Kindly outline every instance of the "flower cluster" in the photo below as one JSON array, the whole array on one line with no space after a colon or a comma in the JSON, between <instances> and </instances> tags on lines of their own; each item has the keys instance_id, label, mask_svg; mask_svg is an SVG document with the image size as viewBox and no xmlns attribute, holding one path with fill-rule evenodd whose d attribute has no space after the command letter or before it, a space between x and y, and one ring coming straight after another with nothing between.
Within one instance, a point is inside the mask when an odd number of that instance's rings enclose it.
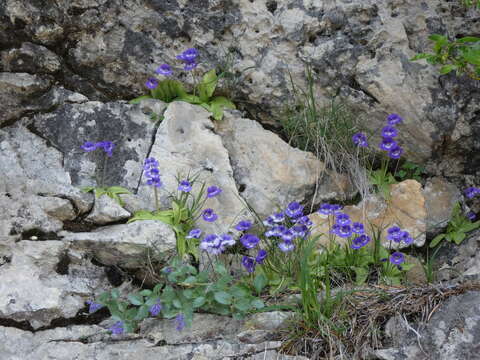
<instances>
[{"instance_id":1,"label":"flower cluster","mask_svg":"<svg viewBox=\"0 0 480 360\"><path fill-rule=\"evenodd\" d=\"M387 240L393 241L397 243L399 243L403 242L407 245L409 245L413 243L414 239L410 236L409 232L401 229L401 228L397 226L393 226L388 229L387 230Z\"/></svg>"},{"instance_id":2,"label":"flower cluster","mask_svg":"<svg viewBox=\"0 0 480 360\"><path fill-rule=\"evenodd\" d=\"M89 152L93 151L99 148L103 149L109 158L110 157L112 156L113 150L115 148L115 144L110 141L103 141L95 143L87 141L81 147L84 151Z\"/></svg>"},{"instance_id":3,"label":"flower cluster","mask_svg":"<svg viewBox=\"0 0 480 360\"><path fill-rule=\"evenodd\" d=\"M362 147L368 147L368 145L367 138L365 134L361 132L360 132L358 133L357 133L352 136L352 140L355 145Z\"/></svg>"},{"instance_id":4,"label":"flower cluster","mask_svg":"<svg viewBox=\"0 0 480 360\"><path fill-rule=\"evenodd\" d=\"M312 223L308 216L304 216L303 211L303 207L299 203L294 201L289 204L284 211L272 214L268 218L264 220L263 224L268 228L264 234L268 238L272 238L276 239L278 248L283 252L289 252L295 249L295 238L304 238L309 234Z\"/></svg>"},{"instance_id":5,"label":"flower cluster","mask_svg":"<svg viewBox=\"0 0 480 360\"><path fill-rule=\"evenodd\" d=\"M474 197L479 194L480 194L480 188L474 187L469 187L463 191L466 197L470 199Z\"/></svg>"},{"instance_id":6,"label":"flower cluster","mask_svg":"<svg viewBox=\"0 0 480 360\"><path fill-rule=\"evenodd\" d=\"M144 165L144 174L147 179L146 184L149 185L159 188L163 185L160 178L160 174L158 168L158 162L155 158L151 157L145 160Z\"/></svg>"},{"instance_id":7,"label":"flower cluster","mask_svg":"<svg viewBox=\"0 0 480 360\"><path fill-rule=\"evenodd\" d=\"M108 329L113 335L121 335L125 331L124 327L124 323L121 321L119 321L114 324Z\"/></svg>"},{"instance_id":8,"label":"flower cluster","mask_svg":"<svg viewBox=\"0 0 480 360\"><path fill-rule=\"evenodd\" d=\"M388 156L393 159L399 159L403 153L403 149L399 146L397 142L394 138L398 136L398 131L395 127L395 125L402 123L403 119L397 114L390 114L387 118L387 125L382 128L382 141L379 145L380 149L388 152Z\"/></svg>"},{"instance_id":9,"label":"flower cluster","mask_svg":"<svg viewBox=\"0 0 480 360\"><path fill-rule=\"evenodd\" d=\"M184 71L190 71L196 68L198 64L197 62L197 58L199 54L197 49L193 48L189 48L180 54L175 57L184 63ZM172 67L168 64L161 64L155 71L156 74L164 76L169 77L173 75L173 71ZM156 88L159 83L157 78L151 77L146 81L145 86L152 90Z\"/></svg>"},{"instance_id":10,"label":"flower cluster","mask_svg":"<svg viewBox=\"0 0 480 360\"><path fill-rule=\"evenodd\" d=\"M232 246L236 243L232 236L227 234L218 235L214 234L208 234L203 239L200 244L200 249L210 254L214 255L218 255L224 252L226 248Z\"/></svg>"}]
</instances>

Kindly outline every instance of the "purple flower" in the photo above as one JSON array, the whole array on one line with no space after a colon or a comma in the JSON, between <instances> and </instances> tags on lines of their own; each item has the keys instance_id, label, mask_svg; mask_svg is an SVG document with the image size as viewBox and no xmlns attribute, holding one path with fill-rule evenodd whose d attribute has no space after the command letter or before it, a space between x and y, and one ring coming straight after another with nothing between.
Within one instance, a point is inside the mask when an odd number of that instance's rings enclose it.
<instances>
[{"instance_id":1,"label":"purple flower","mask_svg":"<svg viewBox=\"0 0 480 360\"><path fill-rule=\"evenodd\" d=\"M285 211L285 214L291 218L297 218L303 215L303 206L302 206L297 202L293 201L295 202L291 202L287 207Z\"/></svg>"},{"instance_id":2,"label":"purple flower","mask_svg":"<svg viewBox=\"0 0 480 360\"><path fill-rule=\"evenodd\" d=\"M183 314L179 314L175 317L174 321L175 327L176 325L176 330L180 332L181 331L183 330L185 326L185 321L184 316Z\"/></svg>"},{"instance_id":3,"label":"purple flower","mask_svg":"<svg viewBox=\"0 0 480 360\"><path fill-rule=\"evenodd\" d=\"M351 223L351 221L349 215L344 213L341 213L336 215L336 223L340 225L350 225Z\"/></svg>"},{"instance_id":4,"label":"purple flower","mask_svg":"<svg viewBox=\"0 0 480 360\"><path fill-rule=\"evenodd\" d=\"M85 302L89 305L89 314L93 313L102 308L103 306L103 305L96 303L92 301L89 300Z\"/></svg>"},{"instance_id":5,"label":"purple flower","mask_svg":"<svg viewBox=\"0 0 480 360\"><path fill-rule=\"evenodd\" d=\"M186 237L186 238L191 239L196 239L200 238L202 232L201 229L197 228L196 229L192 229Z\"/></svg>"},{"instance_id":6,"label":"purple flower","mask_svg":"<svg viewBox=\"0 0 480 360\"><path fill-rule=\"evenodd\" d=\"M198 50L197 50L194 48L190 48L186 50L179 55L176 56L176 58L185 62L191 62L195 61L198 55L199 55Z\"/></svg>"},{"instance_id":7,"label":"purple flower","mask_svg":"<svg viewBox=\"0 0 480 360\"><path fill-rule=\"evenodd\" d=\"M144 174L147 180L145 184L150 185L156 187L161 187L163 185L160 178L160 174L158 168L158 161L152 157L145 159L144 166Z\"/></svg>"},{"instance_id":8,"label":"purple flower","mask_svg":"<svg viewBox=\"0 0 480 360\"><path fill-rule=\"evenodd\" d=\"M278 245L281 251L285 252L289 252L293 250L295 247L294 243L290 240L291 241L280 242Z\"/></svg>"},{"instance_id":9,"label":"purple flower","mask_svg":"<svg viewBox=\"0 0 480 360\"><path fill-rule=\"evenodd\" d=\"M273 227L275 224L274 220L272 216L269 216L268 218L263 221L263 225L264 225L268 227Z\"/></svg>"},{"instance_id":10,"label":"purple flower","mask_svg":"<svg viewBox=\"0 0 480 360\"><path fill-rule=\"evenodd\" d=\"M323 203L318 210L319 213L325 215L330 215L332 212L331 205L327 203Z\"/></svg>"},{"instance_id":11,"label":"purple flower","mask_svg":"<svg viewBox=\"0 0 480 360\"><path fill-rule=\"evenodd\" d=\"M275 223L279 223L285 220L285 216L283 212L279 212L277 213L273 213L275 214L271 215L272 218Z\"/></svg>"},{"instance_id":12,"label":"purple flower","mask_svg":"<svg viewBox=\"0 0 480 360\"><path fill-rule=\"evenodd\" d=\"M370 237L364 234L357 237L352 240L351 248L357 250L363 247L369 243L371 239L370 238Z\"/></svg>"},{"instance_id":13,"label":"purple flower","mask_svg":"<svg viewBox=\"0 0 480 360\"><path fill-rule=\"evenodd\" d=\"M274 236L277 237L282 236L282 234L288 229L283 225L277 225L272 228L266 231L265 234L266 237L270 237Z\"/></svg>"},{"instance_id":14,"label":"purple flower","mask_svg":"<svg viewBox=\"0 0 480 360\"><path fill-rule=\"evenodd\" d=\"M400 146L396 145L388 152L388 156L393 159L399 159L401 156L403 152L403 150Z\"/></svg>"},{"instance_id":15,"label":"purple flower","mask_svg":"<svg viewBox=\"0 0 480 360\"><path fill-rule=\"evenodd\" d=\"M173 73L171 66L167 64L162 64L156 69L156 73L160 75L167 76L167 77L172 75Z\"/></svg>"},{"instance_id":16,"label":"purple flower","mask_svg":"<svg viewBox=\"0 0 480 360\"><path fill-rule=\"evenodd\" d=\"M357 133L352 136L352 140L355 145L363 147L367 147L368 145L367 138L365 134L360 132L358 133Z\"/></svg>"},{"instance_id":17,"label":"purple flower","mask_svg":"<svg viewBox=\"0 0 480 360\"><path fill-rule=\"evenodd\" d=\"M162 308L162 306L159 300L158 299L157 303L156 303L149 308L149 311L152 316L157 316L160 312Z\"/></svg>"},{"instance_id":18,"label":"purple flower","mask_svg":"<svg viewBox=\"0 0 480 360\"><path fill-rule=\"evenodd\" d=\"M387 121L388 125L394 126L395 125L399 124L403 122L403 118L398 115L399 114L392 113L387 117Z\"/></svg>"},{"instance_id":19,"label":"purple flower","mask_svg":"<svg viewBox=\"0 0 480 360\"><path fill-rule=\"evenodd\" d=\"M263 249L260 249L258 252L256 257L255 260L258 264L263 264L263 263L267 256L267 251Z\"/></svg>"},{"instance_id":20,"label":"purple flower","mask_svg":"<svg viewBox=\"0 0 480 360\"><path fill-rule=\"evenodd\" d=\"M464 192L465 196L470 199L474 197L478 194L480 194L480 188L474 187L469 187L464 190Z\"/></svg>"},{"instance_id":21,"label":"purple flower","mask_svg":"<svg viewBox=\"0 0 480 360\"><path fill-rule=\"evenodd\" d=\"M242 264L249 273L253 273L255 269L255 259L251 258L253 257L243 256L242 260Z\"/></svg>"},{"instance_id":22,"label":"purple flower","mask_svg":"<svg viewBox=\"0 0 480 360\"><path fill-rule=\"evenodd\" d=\"M308 232L308 227L305 225L294 225L290 230L295 237L305 237Z\"/></svg>"},{"instance_id":23,"label":"purple flower","mask_svg":"<svg viewBox=\"0 0 480 360\"><path fill-rule=\"evenodd\" d=\"M145 86L148 88L152 90L156 88L158 85L158 80L154 78L150 78L146 81Z\"/></svg>"},{"instance_id":24,"label":"purple flower","mask_svg":"<svg viewBox=\"0 0 480 360\"><path fill-rule=\"evenodd\" d=\"M250 229L252 225L252 223L250 221L246 220L241 220L235 227L235 229L238 231L246 231Z\"/></svg>"},{"instance_id":25,"label":"purple flower","mask_svg":"<svg viewBox=\"0 0 480 360\"><path fill-rule=\"evenodd\" d=\"M389 151L395 147L396 145L397 147L397 143L393 138L389 137L384 137L382 140L382 141L379 146L381 150L388 151Z\"/></svg>"},{"instance_id":26,"label":"purple flower","mask_svg":"<svg viewBox=\"0 0 480 360\"><path fill-rule=\"evenodd\" d=\"M203 250L210 254L217 255L223 252L224 248L222 247L221 238L215 234L210 234L205 236L205 237L201 242L199 247Z\"/></svg>"},{"instance_id":27,"label":"purple flower","mask_svg":"<svg viewBox=\"0 0 480 360\"><path fill-rule=\"evenodd\" d=\"M407 231L402 231L399 237L401 242L402 240L406 245L410 245L414 240Z\"/></svg>"},{"instance_id":28,"label":"purple flower","mask_svg":"<svg viewBox=\"0 0 480 360\"><path fill-rule=\"evenodd\" d=\"M113 335L121 335L124 331L124 325L122 321L118 321L108 329Z\"/></svg>"},{"instance_id":29,"label":"purple flower","mask_svg":"<svg viewBox=\"0 0 480 360\"><path fill-rule=\"evenodd\" d=\"M292 230L288 229L286 229L281 235L282 240L285 241L290 241L294 239L295 237L295 236Z\"/></svg>"},{"instance_id":30,"label":"purple flower","mask_svg":"<svg viewBox=\"0 0 480 360\"><path fill-rule=\"evenodd\" d=\"M331 207L331 214L336 215L340 213L341 213L342 207L341 205L336 204L332 204Z\"/></svg>"},{"instance_id":31,"label":"purple flower","mask_svg":"<svg viewBox=\"0 0 480 360\"><path fill-rule=\"evenodd\" d=\"M209 208L203 211L202 216L203 220L207 221L208 222L213 222L218 219L218 215L214 213L214 210Z\"/></svg>"},{"instance_id":32,"label":"purple flower","mask_svg":"<svg viewBox=\"0 0 480 360\"><path fill-rule=\"evenodd\" d=\"M467 213L466 216L470 221L474 221L476 218L476 214L472 211L471 211Z\"/></svg>"},{"instance_id":33,"label":"purple flower","mask_svg":"<svg viewBox=\"0 0 480 360\"><path fill-rule=\"evenodd\" d=\"M198 64L194 61L190 62L185 62L184 66L184 70L186 71L190 71L196 68Z\"/></svg>"},{"instance_id":34,"label":"purple flower","mask_svg":"<svg viewBox=\"0 0 480 360\"><path fill-rule=\"evenodd\" d=\"M364 226L363 224L358 222L354 222L352 225L352 231L357 234L364 234L365 231Z\"/></svg>"},{"instance_id":35,"label":"purple flower","mask_svg":"<svg viewBox=\"0 0 480 360\"><path fill-rule=\"evenodd\" d=\"M223 190L216 186L211 186L207 188L207 198L211 198L216 196L222 192L222 191Z\"/></svg>"},{"instance_id":36,"label":"purple flower","mask_svg":"<svg viewBox=\"0 0 480 360\"><path fill-rule=\"evenodd\" d=\"M347 238L351 236L352 234L352 229L350 225L340 225L337 230L335 234L343 238Z\"/></svg>"},{"instance_id":37,"label":"purple flower","mask_svg":"<svg viewBox=\"0 0 480 360\"><path fill-rule=\"evenodd\" d=\"M87 141L81 147L84 151L89 152L93 151L97 149L97 144L95 144L91 142Z\"/></svg>"},{"instance_id":38,"label":"purple flower","mask_svg":"<svg viewBox=\"0 0 480 360\"><path fill-rule=\"evenodd\" d=\"M391 263L395 265L399 265L403 263L405 260L404 254L399 252L396 252L392 253L389 259Z\"/></svg>"},{"instance_id":39,"label":"purple flower","mask_svg":"<svg viewBox=\"0 0 480 360\"><path fill-rule=\"evenodd\" d=\"M223 249L227 246L232 246L236 243L232 236L228 234L223 234L221 235L220 236L221 246Z\"/></svg>"},{"instance_id":40,"label":"purple flower","mask_svg":"<svg viewBox=\"0 0 480 360\"><path fill-rule=\"evenodd\" d=\"M98 142L97 145L98 147L102 147L106 153L107 155L107 156L111 157L112 155L113 150L115 146L115 144L109 141Z\"/></svg>"},{"instance_id":41,"label":"purple flower","mask_svg":"<svg viewBox=\"0 0 480 360\"><path fill-rule=\"evenodd\" d=\"M258 237L252 234L247 233L240 237L240 241L246 249L251 249L255 247L256 247L260 240Z\"/></svg>"},{"instance_id":42,"label":"purple flower","mask_svg":"<svg viewBox=\"0 0 480 360\"><path fill-rule=\"evenodd\" d=\"M387 240L393 241L399 243L401 240L402 230L397 226L393 226L388 229L387 230Z\"/></svg>"},{"instance_id":43,"label":"purple flower","mask_svg":"<svg viewBox=\"0 0 480 360\"><path fill-rule=\"evenodd\" d=\"M296 224L305 225L305 226L309 226L314 225L308 216L302 216L296 220Z\"/></svg>"},{"instance_id":44,"label":"purple flower","mask_svg":"<svg viewBox=\"0 0 480 360\"><path fill-rule=\"evenodd\" d=\"M398 135L398 131L394 126L388 125L384 127L383 128L381 133L382 135L382 137L393 138L397 136Z\"/></svg>"},{"instance_id":45,"label":"purple flower","mask_svg":"<svg viewBox=\"0 0 480 360\"><path fill-rule=\"evenodd\" d=\"M178 188L179 191L187 193L191 191L192 189L191 183L187 180L183 180L181 181L180 182Z\"/></svg>"}]
</instances>

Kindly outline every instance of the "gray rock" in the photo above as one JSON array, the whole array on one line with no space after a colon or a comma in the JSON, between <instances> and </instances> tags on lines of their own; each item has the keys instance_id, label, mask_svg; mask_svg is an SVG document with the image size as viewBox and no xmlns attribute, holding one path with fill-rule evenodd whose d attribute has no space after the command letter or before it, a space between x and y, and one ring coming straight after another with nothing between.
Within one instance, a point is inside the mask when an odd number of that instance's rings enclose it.
<instances>
[{"instance_id":1,"label":"gray rock","mask_svg":"<svg viewBox=\"0 0 480 360\"><path fill-rule=\"evenodd\" d=\"M74 248L83 250L87 250L100 262L107 265L116 265L128 268L136 268L147 261L147 250L154 251L156 255L168 257L176 250L176 240L175 235L170 226L158 221L148 220L146 221L137 221L129 224L125 224L106 226L91 232L86 232L74 233L63 231L58 234L63 237L63 242L71 242Z\"/></svg>"},{"instance_id":2,"label":"gray rock","mask_svg":"<svg viewBox=\"0 0 480 360\"><path fill-rule=\"evenodd\" d=\"M461 200L461 194L457 187L453 184L440 177L436 177L429 180L426 184L423 190L423 194L425 198L425 206L427 214L426 222L427 226L427 232L435 234L437 233L446 226L451 218L453 209L456 203Z\"/></svg>"},{"instance_id":3,"label":"gray rock","mask_svg":"<svg viewBox=\"0 0 480 360\"><path fill-rule=\"evenodd\" d=\"M61 221L74 218L72 211L79 214L85 213L91 208L93 201L93 196L82 192L77 188L73 187L70 176L63 168L63 156L58 150L51 146L43 139L33 134L23 126L18 125L0 129L0 170L2 177L0 184L1 203L0 220L4 224L0 230L0 235L6 236L11 233L20 234L25 231L35 229L44 232L55 232L63 227ZM67 200L71 202L70 206L66 204ZM53 200L58 205L52 204ZM63 205L58 204L61 201Z\"/></svg>"},{"instance_id":4,"label":"gray rock","mask_svg":"<svg viewBox=\"0 0 480 360\"><path fill-rule=\"evenodd\" d=\"M403 339L403 345L397 348L384 349L376 351L378 358L386 360L398 360L402 359L421 360L433 359L446 360L453 360L474 359L478 358L478 343L480 335L479 323L480 319L480 305L478 292L469 292L464 294L452 297L435 312L431 319L423 330L419 332L420 339L411 330L408 337Z\"/></svg>"},{"instance_id":5,"label":"gray rock","mask_svg":"<svg viewBox=\"0 0 480 360\"><path fill-rule=\"evenodd\" d=\"M178 184L176 179L177 175L184 179L187 175L199 174L198 181L192 192L197 192L201 182L205 182L207 186L216 185L224 191L218 196L208 199L203 208L213 208L219 217L216 224L206 224L203 220L198 224L204 229L215 232L220 231L227 231L240 215L245 212L245 207L239 196L233 176L233 171L230 163L229 154L222 144L222 139L214 131L213 123L209 118L210 114L201 107L182 102L175 102L170 104L164 114L165 118L162 122L155 137L155 141L151 149L150 155L158 160L164 186L159 192L162 205L169 208L171 204L169 193L177 191ZM137 194L143 198L153 211L155 202L153 190L145 184L144 178Z\"/></svg>"},{"instance_id":6,"label":"gray rock","mask_svg":"<svg viewBox=\"0 0 480 360\"><path fill-rule=\"evenodd\" d=\"M132 215L127 211L113 199L106 195L103 195L95 199L95 203L91 213L85 218L86 221L102 225L123 220L127 219Z\"/></svg>"},{"instance_id":7,"label":"gray rock","mask_svg":"<svg viewBox=\"0 0 480 360\"><path fill-rule=\"evenodd\" d=\"M104 104L99 102L88 102L80 104L66 104L50 113L35 116L33 128L54 146L62 152L65 170L69 172L73 183L77 186L101 186L103 176L104 186L122 186L132 190L136 190L143 168L143 162L149 150L152 136L154 132L155 124L150 117L142 112L138 105L129 105L123 102L117 102ZM103 169L106 154L100 149L86 154L80 147L87 141L95 142L104 141L112 141L116 145L113 151L113 156L108 159L104 176ZM78 134L73 138L71 134Z\"/></svg>"},{"instance_id":8,"label":"gray rock","mask_svg":"<svg viewBox=\"0 0 480 360\"><path fill-rule=\"evenodd\" d=\"M46 47L28 42L25 42L18 48L7 50L0 52L0 57L4 65L6 71L13 72L20 72L18 73L26 72L31 74L38 73L54 73L60 70L61 64L61 59L53 52L47 49Z\"/></svg>"},{"instance_id":9,"label":"gray rock","mask_svg":"<svg viewBox=\"0 0 480 360\"><path fill-rule=\"evenodd\" d=\"M10 261L0 266L0 275L2 279L0 286L0 317L20 322L25 321L35 329L49 325L52 320L62 318L73 318L79 310L85 307L85 301L106 289L108 282L103 269L92 265L87 259L79 258L70 259L68 252L68 243L57 241L19 241L21 242L6 244L3 241L0 250L2 257L7 257Z\"/></svg>"},{"instance_id":10,"label":"gray rock","mask_svg":"<svg viewBox=\"0 0 480 360\"><path fill-rule=\"evenodd\" d=\"M234 173L234 177L241 190L241 195L261 216L267 216L279 208L284 208L290 201L297 201L301 202L312 197L313 193L317 190L316 202L329 199L349 197L351 192L347 180L343 175L330 173L320 161L312 154L291 147L278 136L271 132L263 129L261 125L251 120L242 118L236 113L227 113L223 121L215 125L216 129L222 137L222 141L228 152Z\"/></svg>"},{"instance_id":11,"label":"gray rock","mask_svg":"<svg viewBox=\"0 0 480 360\"><path fill-rule=\"evenodd\" d=\"M0 106L0 125L4 124L10 121L18 118L23 114L31 110L38 110L39 107L35 99L45 93L51 87L51 79L45 76L33 75L26 73L12 73L4 72L0 74L0 95L2 99Z\"/></svg>"}]
</instances>

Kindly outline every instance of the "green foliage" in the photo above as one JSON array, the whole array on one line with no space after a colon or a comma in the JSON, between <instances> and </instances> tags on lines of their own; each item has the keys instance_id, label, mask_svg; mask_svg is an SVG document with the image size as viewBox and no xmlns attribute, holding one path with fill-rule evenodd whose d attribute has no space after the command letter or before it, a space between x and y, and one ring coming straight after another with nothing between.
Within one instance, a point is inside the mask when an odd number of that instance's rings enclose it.
<instances>
[{"instance_id":1,"label":"green foliage","mask_svg":"<svg viewBox=\"0 0 480 360\"><path fill-rule=\"evenodd\" d=\"M179 258L175 258L168 267L163 270L164 282L156 285L152 290L147 289L128 294L123 299L118 289L114 289L101 295L97 302L107 307L115 320L124 322L126 332L134 332L140 321L150 316L149 310L152 305L160 303L162 316L168 319L183 313L187 327L191 325L194 312L199 310L222 315L231 315L239 319L249 313L264 308L264 302L253 295L249 287L235 281L224 266L219 263L212 266L212 271L205 270L200 272L192 265L182 262ZM265 280L256 280L256 288L259 293L265 284ZM211 281L211 275L215 279Z\"/></svg>"},{"instance_id":2,"label":"green foliage","mask_svg":"<svg viewBox=\"0 0 480 360\"><path fill-rule=\"evenodd\" d=\"M213 69L203 75L201 82L196 87L195 85L193 94L187 93L182 84L178 80L167 79L159 82L157 87L151 91L151 95L147 95L141 96L130 101L131 104L139 104L142 100L151 98L160 100L168 103L174 101L184 101L192 104L196 104L201 106L213 114L213 118L218 121L223 119L223 115L224 109L234 109L236 108L232 101L223 96L213 96L217 87L219 78L214 69Z\"/></svg>"},{"instance_id":3,"label":"green foliage","mask_svg":"<svg viewBox=\"0 0 480 360\"><path fill-rule=\"evenodd\" d=\"M464 240L468 232L472 231L480 227L480 220L475 222L470 221L462 212L461 207L459 203L457 203L453 210L452 217L450 221L447 226L446 232L438 235L431 241L430 246L432 248L436 246L443 240L445 240L449 242L453 242L458 245Z\"/></svg>"},{"instance_id":4,"label":"green foliage","mask_svg":"<svg viewBox=\"0 0 480 360\"><path fill-rule=\"evenodd\" d=\"M124 188L119 186L103 187L98 187L88 186L90 187L85 187L81 189L84 192L94 192L95 196L98 198L104 194L108 196L114 200L123 207L124 203L119 194L131 194L128 190Z\"/></svg>"},{"instance_id":5,"label":"green foliage","mask_svg":"<svg viewBox=\"0 0 480 360\"><path fill-rule=\"evenodd\" d=\"M476 6L476 8L480 9L480 0L462 0L464 5L468 7Z\"/></svg>"},{"instance_id":6,"label":"green foliage","mask_svg":"<svg viewBox=\"0 0 480 360\"><path fill-rule=\"evenodd\" d=\"M389 172L388 172L386 167L383 167L380 169L369 172L369 177L370 181L382 195L386 199L390 199L390 185L397 183L394 176Z\"/></svg>"},{"instance_id":7,"label":"green foliage","mask_svg":"<svg viewBox=\"0 0 480 360\"><path fill-rule=\"evenodd\" d=\"M447 37L437 34L433 34L428 38L434 42L433 49L433 53L422 53L418 54L411 59L412 61L424 59L429 63L433 65L441 65L439 72L443 75L455 70L458 75L465 74L475 80L480 80L480 38L471 36L461 38L454 41L449 41Z\"/></svg>"},{"instance_id":8,"label":"green foliage","mask_svg":"<svg viewBox=\"0 0 480 360\"><path fill-rule=\"evenodd\" d=\"M425 168L420 165L407 161L399 168L401 169L395 173L396 177L401 181L408 179L413 179L419 182L423 181L422 180L422 177L425 173Z\"/></svg>"}]
</instances>

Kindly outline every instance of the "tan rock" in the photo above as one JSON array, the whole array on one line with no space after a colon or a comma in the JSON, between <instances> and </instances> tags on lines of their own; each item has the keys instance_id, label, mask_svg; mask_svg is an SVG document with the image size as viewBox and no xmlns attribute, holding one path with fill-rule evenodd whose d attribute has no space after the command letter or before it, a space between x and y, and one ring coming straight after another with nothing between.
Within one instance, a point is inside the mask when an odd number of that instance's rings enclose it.
<instances>
[{"instance_id":1,"label":"tan rock","mask_svg":"<svg viewBox=\"0 0 480 360\"><path fill-rule=\"evenodd\" d=\"M354 206L346 206L343 211L349 215L354 222L363 222L369 235L382 228L382 243L388 247L405 247L405 244L401 244L391 243L386 240L387 229L392 226L396 225L409 232L414 239L414 245L421 246L425 243L426 221L427 216L425 205L425 199L421 190L421 184L414 180L406 180L400 183L391 185L391 196L388 201L384 200L380 195L373 195ZM330 227L333 223L333 219L317 213L309 215L314 224L313 234L323 234L320 239L320 243L324 245L328 243L332 235L328 235ZM337 236L334 241L344 243L345 240Z\"/></svg>"}]
</instances>

